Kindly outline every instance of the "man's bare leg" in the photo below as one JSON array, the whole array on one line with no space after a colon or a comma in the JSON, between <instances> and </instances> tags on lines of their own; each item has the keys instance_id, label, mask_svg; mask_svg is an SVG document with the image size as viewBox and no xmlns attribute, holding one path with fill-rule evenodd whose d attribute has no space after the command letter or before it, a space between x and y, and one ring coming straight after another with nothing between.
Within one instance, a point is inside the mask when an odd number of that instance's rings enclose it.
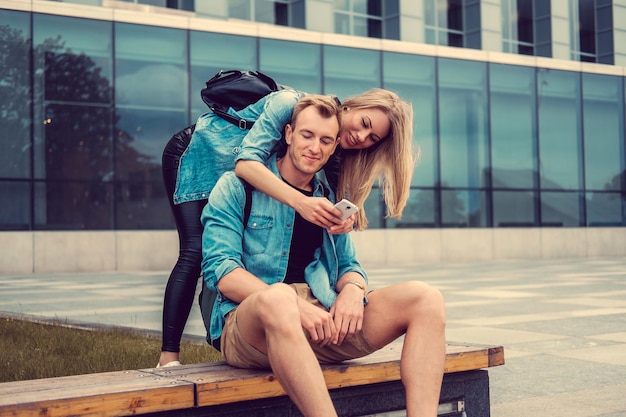
<instances>
[{"instance_id":1,"label":"man's bare leg","mask_svg":"<svg viewBox=\"0 0 626 417\"><path fill-rule=\"evenodd\" d=\"M443 299L439 291L421 282L411 281L376 290L369 295L370 302L365 309L363 327L368 340L375 346L381 347L391 342L405 333L401 359L401 377L406 391L407 417L436 417L445 362L445 309Z\"/></svg>"},{"instance_id":2,"label":"man's bare leg","mask_svg":"<svg viewBox=\"0 0 626 417\"><path fill-rule=\"evenodd\" d=\"M285 284L275 284L250 296L241 303L237 311L237 325L242 336L251 344L261 351L268 354L273 372L289 396L305 417L336 417L337 415L332 402L318 361L301 326L296 292Z\"/></svg>"}]
</instances>

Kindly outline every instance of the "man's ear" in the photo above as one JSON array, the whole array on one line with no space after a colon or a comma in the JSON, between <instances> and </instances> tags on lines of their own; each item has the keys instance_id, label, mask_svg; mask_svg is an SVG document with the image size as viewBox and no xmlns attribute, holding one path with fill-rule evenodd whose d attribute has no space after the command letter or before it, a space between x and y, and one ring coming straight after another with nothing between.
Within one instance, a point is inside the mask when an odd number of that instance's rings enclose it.
<instances>
[{"instance_id":1,"label":"man's ear","mask_svg":"<svg viewBox=\"0 0 626 417\"><path fill-rule=\"evenodd\" d=\"M292 128L290 124L287 124L285 127L285 140L288 145L291 145L291 141L293 132Z\"/></svg>"}]
</instances>

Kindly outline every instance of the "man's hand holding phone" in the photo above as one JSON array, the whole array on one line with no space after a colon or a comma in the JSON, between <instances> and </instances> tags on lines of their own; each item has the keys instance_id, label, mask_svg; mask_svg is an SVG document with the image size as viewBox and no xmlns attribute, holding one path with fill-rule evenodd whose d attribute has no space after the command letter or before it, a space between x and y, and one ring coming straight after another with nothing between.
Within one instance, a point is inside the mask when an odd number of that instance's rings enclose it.
<instances>
[{"instance_id":1,"label":"man's hand holding phone","mask_svg":"<svg viewBox=\"0 0 626 417\"><path fill-rule=\"evenodd\" d=\"M347 199L343 199L333 206L341 212L341 220L345 220L352 215L357 213L358 211L358 207Z\"/></svg>"}]
</instances>

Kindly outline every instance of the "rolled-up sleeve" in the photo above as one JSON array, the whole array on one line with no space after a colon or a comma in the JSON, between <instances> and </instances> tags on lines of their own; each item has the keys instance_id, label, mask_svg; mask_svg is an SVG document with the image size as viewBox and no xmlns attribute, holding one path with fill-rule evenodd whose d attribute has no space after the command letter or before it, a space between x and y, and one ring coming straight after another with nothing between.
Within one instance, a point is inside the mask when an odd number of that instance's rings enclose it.
<instances>
[{"instance_id":1,"label":"rolled-up sleeve","mask_svg":"<svg viewBox=\"0 0 626 417\"><path fill-rule=\"evenodd\" d=\"M202 268L204 279L208 287L217 291L217 284L220 279L233 270L239 267L243 268L242 253L242 237L244 228L243 223L243 209L246 197L243 185L233 172L226 172L218 181L201 215L201 221L204 227L202 239Z\"/></svg>"},{"instance_id":2,"label":"rolled-up sleeve","mask_svg":"<svg viewBox=\"0 0 626 417\"><path fill-rule=\"evenodd\" d=\"M281 139L285 125L289 123L294 107L298 101L304 94L292 89L284 89L270 94L265 101L263 109L254 125L246 135L241 144L241 149L235 160L254 160L265 164L269 158L275 146Z\"/></svg>"},{"instance_id":3,"label":"rolled-up sleeve","mask_svg":"<svg viewBox=\"0 0 626 417\"><path fill-rule=\"evenodd\" d=\"M334 235L333 236L335 244L338 262L338 277L341 277L348 272L356 272L363 276L367 284L368 281L368 277L365 271L357 259L355 247L350 237L349 233L344 233L346 234Z\"/></svg>"}]
</instances>

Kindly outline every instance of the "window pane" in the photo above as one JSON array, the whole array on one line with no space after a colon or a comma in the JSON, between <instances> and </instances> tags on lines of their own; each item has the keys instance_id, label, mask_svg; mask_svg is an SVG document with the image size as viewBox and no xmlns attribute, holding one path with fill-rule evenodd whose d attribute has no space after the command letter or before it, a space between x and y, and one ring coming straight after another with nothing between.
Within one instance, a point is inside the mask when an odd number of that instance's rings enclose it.
<instances>
[{"instance_id":1,"label":"window pane","mask_svg":"<svg viewBox=\"0 0 626 417\"><path fill-rule=\"evenodd\" d=\"M569 189L576 190L581 188L581 158L580 154L581 126L579 79L581 74L570 72L544 69L540 69L538 75L539 107L539 157L540 163L541 185L542 189Z\"/></svg>"},{"instance_id":2,"label":"window pane","mask_svg":"<svg viewBox=\"0 0 626 417\"><path fill-rule=\"evenodd\" d=\"M352 21L353 19L353 30L352 34L355 36L360 36L367 37L368 35L368 19L361 17L359 17L353 16Z\"/></svg>"},{"instance_id":3,"label":"window pane","mask_svg":"<svg viewBox=\"0 0 626 417\"><path fill-rule=\"evenodd\" d=\"M46 106L45 141L45 159L37 162L41 164L37 170L45 173L45 178L52 179L97 179L106 181L112 179L112 163L113 153L111 135L111 124L112 120L110 107L93 107L77 105L50 104Z\"/></svg>"},{"instance_id":4,"label":"window pane","mask_svg":"<svg viewBox=\"0 0 626 417\"><path fill-rule=\"evenodd\" d=\"M163 181L153 182L131 181L129 182L123 182L117 185L116 190L115 202L116 206L116 229L138 229L143 230L166 229L174 227L173 218L163 183Z\"/></svg>"},{"instance_id":5,"label":"window pane","mask_svg":"<svg viewBox=\"0 0 626 417\"><path fill-rule=\"evenodd\" d=\"M334 6L335 10L339 10L350 11L350 0L334 0Z\"/></svg>"},{"instance_id":6,"label":"window pane","mask_svg":"<svg viewBox=\"0 0 626 417\"><path fill-rule=\"evenodd\" d=\"M375 19L367 19L367 36L374 38L382 38L382 24L381 20Z\"/></svg>"},{"instance_id":7,"label":"window pane","mask_svg":"<svg viewBox=\"0 0 626 417\"><path fill-rule=\"evenodd\" d=\"M181 109L185 109L187 105L188 94L187 59L186 35L184 30L118 23L115 25L116 45L116 87L115 92L117 105L129 104L135 106L161 107Z\"/></svg>"},{"instance_id":8,"label":"window pane","mask_svg":"<svg viewBox=\"0 0 626 417\"><path fill-rule=\"evenodd\" d=\"M381 72L380 63L380 52L377 51L334 46L327 46L323 48L324 54L324 85L325 93L330 93L335 94L341 99L361 93L374 87L380 87L380 81Z\"/></svg>"},{"instance_id":9,"label":"window pane","mask_svg":"<svg viewBox=\"0 0 626 417\"><path fill-rule=\"evenodd\" d=\"M432 187L436 185L437 162L436 145L437 136L436 125L437 116L436 111L436 86L435 59L431 57L425 57L405 54L384 52L384 57L383 61L384 87L397 93L404 99L412 103L414 115L413 134L415 147L421 151L420 160L411 183L414 185Z\"/></svg>"},{"instance_id":10,"label":"window pane","mask_svg":"<svg viewBox=\"0 0 626 417\"><path fill-rule=\"evenodd\" d=\"M484 192L473 190L441 190L441 203L442 227L483 227L487 226L487 204L486 195Z\"/></svg>"},{"instance_id":11,"label":"window pane","mask_svg":"<svg viewBox=\"0 0 626 417\"><path fill-rule=\"evenodd\" d=\"M40 230L107 230L113 228L112 216L113 196L113 187L111 183L95 182L47 182L35 184L35 229Z\"/></svg>"},{"instance_id":12,"label":"window pane","mask_svg":"<svg viewBox=\"0 0 626 417\"><path fill-rule=\"evenodd\" d=\"M536 128L535 113L535 72L533 68L495 64L491 64L490 69L491 126L492 162L492 179L494 188L532 188L534 184L536 160L534 133Z\"/></svg>"},{"instance_id":13,"label":"window pane","mask_svg":"<svg viewBox=\"0 0 626 417\"><path fill-rule=\"evenodd\" d=\"M385 213L384 209L384 205L381 194L380 189L374 187L364 204L364 208L368 221L368 229L382 228L384 224L384 217Z\"/></svg>"},{"instance_id":14,"label":"window pane","mask_svg":"<svg viewBox=\"0 0 626 417\"><path fill-rule=\"evenodd\" d=\"M317 44L265 39L260 39L260 70L265 73L273 77L278 83L292 87L299 90L314 93L321 93L321 46Z\"/></svg>"},{"instance_id":15,"label":"window pane","mask_svg":"<svg viewBox=\"0 0 626 417\"><path fill-rule=\"evenodd\" d=\"M233 35L190 31L190 60L192 115L192 121L195 122L200 115L208 111L206 104L201 100L200 92L205 87L205 83L220 70L241 69L253 70L257 69L257 45L256 38Z\"/></svg>"},{"instance_id":16,"label":"window pane","mask_svg":"<svg viewBox=\"0 0 626 417\"><path fill-rule=\"evenodd\" d=\"M31 182L22 182L0 181L0 207L3 207L0 211L0 230L27 230L31 229Z\"/></svg>"},{"instance_id":17,"label":"window pane","mask_svg":"<svg viewBox=\"0 0 626 417\"><path fill-rule=\"evenodd\" d=\"M622 212L622 197L620 193L587 193L586 196L587 218L587 226L620 226L624 224Z\"/></svg>"},{"instance_id":18,"label":"window pane","mask_svg":"<svg viewBox=\"0 0 626 417\"><path fill-rule=\"evenodd\" d=\"M494 227L529 227L536 226L535 213L535 199L532 192L500 191L493 191L493 207Z\"/></svg>"},{"instance_id":19,"label":"window pane","mask_svg":"<svg viewBox=\"0 0 626 417\"><path fill-rule=\"evenodd\" d=\"M488 185L486 178L488 166L486 80L486 64L477 62L465 61L441 58L439 62L439 98L441 165L441 182L443 186L468 187L483 187ZM458 76L463 73L463 77Z\"/></svg>"},{"instance_id":20,"label":"window pane","mask_svg":"<svg viewBox=\"0 0 626 417\"><path fill-rule=\"evenodd\" d=\"M436 199L434 190L412 190L410 197L405 208L401 219L387 219L387 228L405 228L428 227L436 227Z\"/></svg>"},{"instance_id":21,"label":"window pane","mask_svg":"<svg viewBox=\"0 0 626 417\"><path fill-rule=\"evenodd\" d=\"M31 102L30 39L30 18L28 13L0 10L0 21L4 23L0 27L0 55L0 146L2 150L0 154L0 177L9 178L27 178L31 176L31 116Z\"/></svg>"},{"instance_id":22,"label":"window pane","mask_svg":"<svg viewBox=\"0 0 626 417\"><path fill-rule=\"evenodd\" d=\"M541 192L541 226L548 227L575 227L582 226L581 217L580 199L578 192Z\"/></svg>"},{"instance_id":23,"label":"window pane","mask_svg":"<svg viewBox=\"0 0 626 417\"><path fill-rule=\"evenodd\" d=\"M344 34L350 34L350 16L347 14L339 13L335 13L335 33Z\"/></svg>"},{"instance_id":24,"label":"window pane","mask_svg":"<svg viewBox=\"0 0 626 417\"><path fill-rule=\"evenodd\" d=\"M624 129L623 124L624 104L622 78L618 77L590 74L583 74L583 90L585 154L585 169L586 189L605 190L621 190L618 179L623 168L623 147Z\"/></svg>"},{"instance_id":25,"label":"window pane","mask_svg":"<svg viewBox=\"0 0 626 417\"><path fill-rule=\"evenodd\" d=\"M181 111L176 112L164 110L138 110L125 109L117 111L116 136L116 180L152 181L157 182L162 181L161 166L161 158L163 150L167 142L173 134L179 131L186 125L186 113Z\"/></svg>"}]
</instances>

